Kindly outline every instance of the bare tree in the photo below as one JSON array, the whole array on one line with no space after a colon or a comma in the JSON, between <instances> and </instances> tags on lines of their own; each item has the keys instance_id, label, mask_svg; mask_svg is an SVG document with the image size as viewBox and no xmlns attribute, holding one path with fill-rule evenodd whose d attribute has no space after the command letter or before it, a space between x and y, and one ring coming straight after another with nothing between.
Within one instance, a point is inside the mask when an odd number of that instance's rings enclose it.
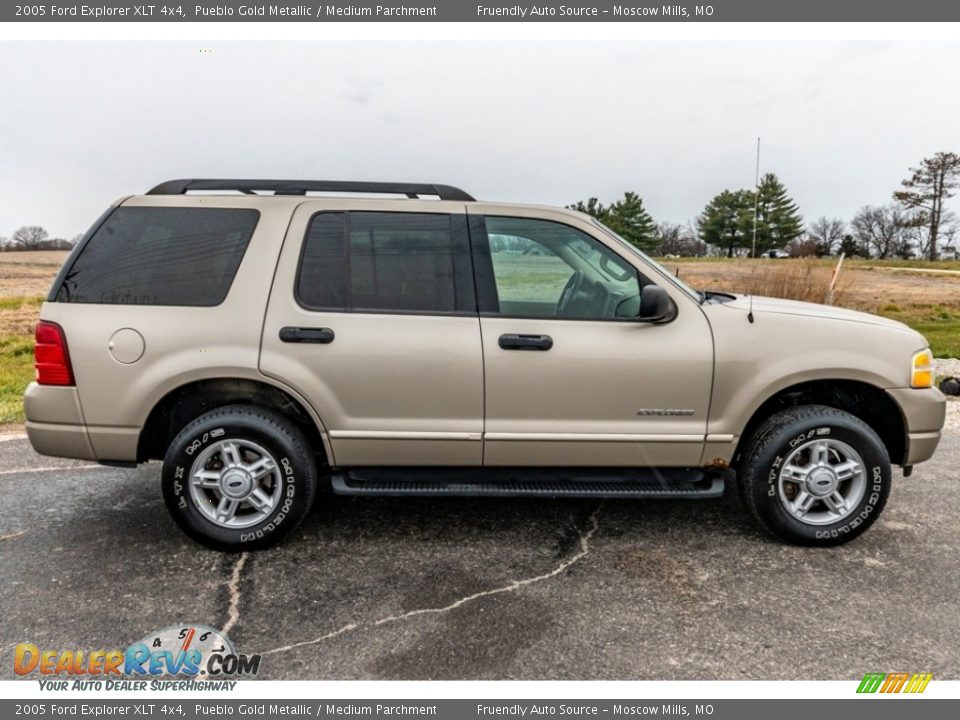
<instances>
[{"instance_id":1,"label":"bare tree","mask_svg":"<svg viewBox=\"0 0 960 720\"><path fill-rule=\"evenodd\" d=\"M908 254L911 243L911 234L907 228L903 213L897 205L891 204L884 207L864 206L857 213L851 222L853 234L860 246L873 256L882 259Z\"/></svg>"},{"instance_id":2,"label":"bare tree","mask_svg":"<svg viewBox=\"0 0 960 720\"><path fill-rule=\"evenodd\" d=\"M673 255L684 257L700 257L707 254L707 245L697 237L696 231L690 226L685 227L678 224L668 223L659 223L656 228L655 235L658 241L653 251L658 255L664 256Z\"/></svg>"},{"instance_id":3,"label":"bare tree","mask_svg":"<svg viewBox=\"0 0 960 720\"><path fill-rule=\"evenodd\" d=\"M960 187L960 155L948 152L938 152L932 157L923 159L919 167L910 169L912 176L900 183L906 189L894 192L893 197L906 208L918 211L916 217L919 222L921 217L928 229L928 258L936 261L938 236L944 220L944 201L953 196L953 191Z\"/></svg>"},{"instance_id":4,"label":"bare tree","mask_svg":"<svg viewBox=\"0 0 960 720\"><path fill-rule=\"evenodd\" d=\"M819 244L811 235L804 239L796 239L792 241L787 245L786 250L791 258L813 257L818 255Z\"/></svg>"},{"instance_id":5,"label":"bare tree","mask_svg":"<svg viewBox=\"0 0 960 720\"><path fill-rule=\"evenodd\" d=\"M912 243L916 248L918 256L922 258L929 257L929 253L931 238L926 213L914 213L904 219L905 230L909 235ZM958 226L956 216L952 213L944 211L938 234L938 242L937 257L941 257L941 251L949 251L952 257L956 252L958 237L960 233L960 226Z\"/></svg>"},{"instance_id":6,"label":"bare tree","mask_svg":"<svg viewBox=\"0 0 960 720\"><path fill-rule=\"evenodd\" d=\"M960 259L957 246L960 241L960 225L953 223L941 228L940 236L943 241L943 246L944 250L950 249L952 255L951 259Z\"/></svg>"},{"instance_id":7,"label":"bare tree","mask_svg":"<svg viewBox=\"0 0 960 720\"><path fill-rule=\"evenodd\" d=\"M26 250L37 250L42 248L49 236L48 232L42 226L24 226L15 231L12 237L12 244L19 249Z\"/></svg>"},{"instance_id":8,"label":"bare tree","mask_svg":"<svg viewBox=\"0 0 960 720\"><path fill-rule=\"evenodd\" d=\"M817 246L817 256L832 255L839 247L846 232L846 223L841 219L821 216L809 225L808 236Z\"/></svg>"}]
</instances>

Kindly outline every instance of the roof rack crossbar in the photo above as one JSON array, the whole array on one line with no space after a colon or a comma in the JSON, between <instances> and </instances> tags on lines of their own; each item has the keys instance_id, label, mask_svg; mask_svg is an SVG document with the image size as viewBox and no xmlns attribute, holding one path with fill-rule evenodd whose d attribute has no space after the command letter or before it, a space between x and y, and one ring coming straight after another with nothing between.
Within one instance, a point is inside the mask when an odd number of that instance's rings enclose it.
<instances>
[{"instance_id":1,"label":"roof rack crossbar","mask_svg":"<svg viewBox=\"0 0 960 720\"><path fill-rule=\"evenodd\" d=\"M422 195L434 195L442 200L475 201L473 197L459 188L441 184L400 183L392 182L324 181L224 179L178 179L161 183L150 190L147 195L172 195L185 194L191 191L236 191L246 194L252 194L258 191L271 191L278 195L305 195L309 192L399 194L415 200Z\"/></svg>"}]
</instances>

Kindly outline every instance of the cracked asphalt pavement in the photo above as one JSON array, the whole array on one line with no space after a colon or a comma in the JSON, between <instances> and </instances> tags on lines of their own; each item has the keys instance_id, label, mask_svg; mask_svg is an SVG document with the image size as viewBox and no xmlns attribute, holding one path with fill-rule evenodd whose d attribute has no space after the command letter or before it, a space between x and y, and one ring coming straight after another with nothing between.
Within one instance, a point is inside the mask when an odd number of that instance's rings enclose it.
<instances>
[{"instance_id":1,"label":"cracked asphalt pavement","mask_svg":"<svg viewBox=\"0 0 960 720\"><path fill-rule=\"evenodd\" d=\"M897 471L892 496L879 522L862 537L840 548L817 550L784 546L755 528L734 492L714 501L620 501L465 499L354 499L323 494L306 522L283 545L265 552L228 555L207 550L184 537L168 516L161 497L157 463L126 470L39 457L24 438L0 440L0 679L12 679L14 645L28 641L47 648L121 648L153 631L185 622L224 627L240 652L263 654L262 679L858 679L867 671L929 671L938 679L960 679L960 433L946 434L937 455L904 480Z\"/></svg>"}]
</instances>

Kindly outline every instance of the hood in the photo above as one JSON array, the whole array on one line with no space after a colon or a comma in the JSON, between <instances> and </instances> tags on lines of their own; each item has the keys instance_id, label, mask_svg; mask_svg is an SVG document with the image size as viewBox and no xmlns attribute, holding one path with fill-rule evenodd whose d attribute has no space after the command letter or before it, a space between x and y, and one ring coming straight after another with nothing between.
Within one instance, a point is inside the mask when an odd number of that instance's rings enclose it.
<instances>
[{"instance_id":1,"label":"hood","mask_svg":"<svg viewBox=\"0 0 960 720\"><path fill-rule=\"evenodd\" d=\"M754 296L752 306L753 313L795 315L868 324L914 333L912 329L900 322L863 312L821 304L774 298ZM723 304L728 308L741 310L745 313L751 309L751 296L741 295L734 300Z\"/></svg>"}]
</instances>

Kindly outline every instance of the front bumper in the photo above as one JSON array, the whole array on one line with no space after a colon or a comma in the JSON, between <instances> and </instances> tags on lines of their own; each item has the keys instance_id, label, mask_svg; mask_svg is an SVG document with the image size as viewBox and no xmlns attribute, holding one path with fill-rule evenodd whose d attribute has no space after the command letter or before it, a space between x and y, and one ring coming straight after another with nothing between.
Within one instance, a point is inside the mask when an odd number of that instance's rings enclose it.
<instances>
[{"instance_id":1,"label":"front bumper","mask_svg":"<svg viewBox=\"0 0 960 720\"><path fill-rule=\"evenodd\" d=\"M902 412L906 430L906 439L905 456L901 464L908 466L928 460L934 453L940 440L946 412L946 400L942 393L936 388L921 389L899 388L886 390Z\"/></svg>"}]
</instances>

